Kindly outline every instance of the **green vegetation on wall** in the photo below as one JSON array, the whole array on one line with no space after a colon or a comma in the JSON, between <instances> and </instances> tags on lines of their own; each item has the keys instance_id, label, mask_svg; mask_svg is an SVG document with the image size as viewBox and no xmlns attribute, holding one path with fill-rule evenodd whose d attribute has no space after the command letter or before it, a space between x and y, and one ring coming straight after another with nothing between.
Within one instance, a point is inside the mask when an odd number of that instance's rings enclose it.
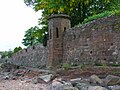
<instances>
[{"instance_id":1,"label":"green vegetation on wall","mask_svg":"<svg viewBox=\"0 0 120 90\"><path fill-rule=\"evenodd\" d=\"M91 16L85 19L84 20L82 23L81 25L81 23L76 26L81 26L83 24L88 23L94 20L98 20L97 19L111 16L116 15L120 15L120 10L116 10L114 11L106 11L102 13L100 13L96 15Z\"/></svg>"},{"instance_id":2,"label":"green vegetation on wall","mask_svg":"<svg viewBox=\"0 0 120 90\"><path fill-rule=\"evenodd\" d=\"M105 10L106 11L104 11L101 13L94 15L88 17L84 19L85 20L81 23L84 24L97 19L107 17L114 15L120 15L120 0L114 0L109 3L108 4L108 5ZM80 23L78 26L79 26L82 24Z\"/></svg>"},{"instance_id":3,"label":"green vegetation on wall","mask_svg":"<svg viewBox=\"0 0 120 90\"><path fill-rule=\"evenodd\" d=\"M62 66L64 70L66 70L70 69L71 65L67 63L63 63L63 66Z\"/></svg>"}]
</instances>

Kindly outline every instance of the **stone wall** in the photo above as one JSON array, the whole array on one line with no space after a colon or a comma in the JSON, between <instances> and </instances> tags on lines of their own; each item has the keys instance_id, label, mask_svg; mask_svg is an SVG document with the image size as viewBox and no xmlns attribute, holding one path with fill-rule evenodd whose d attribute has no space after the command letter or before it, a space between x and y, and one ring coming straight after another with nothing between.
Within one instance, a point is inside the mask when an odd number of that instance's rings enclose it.
<instances>
[{"instance_id":1,"label":"stone wall","mask_svg":"<svg viewBox=\"0 0 120 90\"><path fill-rule=\"evenodd\" d=\"M39 44L40 45L33 46L25 49L15 54L9 59L8 58L8 62L18 65L26 66L29 67L33 67L40 68L45 66L48 59L48 52L47 47L45 47Z\"/></svg>"},{"instance_id":2,"label":"stone wall","mask_svg":"<svg viewBox=\"0 0 120 90\"><path fill-rule=\"evenodd\" d=\"M108 63L110 64L115 63L120 63L120 16L110 16L112 17L108 17L92 21L91 23L86 24L81 27L72 28L68 30L66 30L64 34L63 46L63 57L64 63L67 62L69 62L71 64L82 64L80 63L88 64L103 63L101 64Z\"/></svg>"},{"instance_id":3,"label":"stone wall","mask_svg":"<svg viewBox=\"0 0 120 90\"><path fill-rule=\"evenodd\" d=\"M8 60L6 59L1 58L0 60L0 64L3 63L4 63Z\"/></svg>"},{"instance_id":4,"label":"stone wall","mask_svg":"<svg viewBox=\"0 0 120 90\"><path fill-rule=\"evenodd\" d=\"M62 62L60 61L59 65L64 63L68 62L68 63L76 65L82 64L86 64L91 65L100 63L105 64L115 64L120 63L120 16L113 16L104 18L96 20L84 25L81 27L77 27L65 30L63 34L63 45L61 46L63 51L62 52L63 55L60 58L64 58L61 60L63 60ZM21 65L29 67L44 67L46 64L51 63L57 63L56 65L58 65L58 63L56 61L52 62L48 61L48 48L41 45L35 45L37 46L30 47L19 52L12 56L8 61L9 62L14 64ZM59 58L59 56L55 54L54 57L55 57ZM57 43L55 43L56 48L57 47ZM56 40L55 38L54 40Z\"/></svg>"}]
</instances>

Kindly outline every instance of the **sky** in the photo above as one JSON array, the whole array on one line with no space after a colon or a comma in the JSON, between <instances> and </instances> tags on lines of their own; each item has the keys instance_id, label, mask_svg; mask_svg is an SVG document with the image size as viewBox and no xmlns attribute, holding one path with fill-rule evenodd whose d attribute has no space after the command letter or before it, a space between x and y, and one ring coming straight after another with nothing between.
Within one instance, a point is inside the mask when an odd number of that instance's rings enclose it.
<instances>
[{"instance_id":1,"label":"sky","mask_svg":"<svg viewBox=\"0 0 120 90\"><path fill-rule=\"evenodd\" d=\"M24 48L24 45L21 43L23 38L24 38L25 32L27 30L31 27L37 25L38 25L38 18L42 17L41 16L41 11L37 12L35 12L32 8L28 7L25 5L23 0L0 0L0 51L7 51L11 49L12 51L15 47L22 46L20 47Z\"/></svg>"}]
</instances>

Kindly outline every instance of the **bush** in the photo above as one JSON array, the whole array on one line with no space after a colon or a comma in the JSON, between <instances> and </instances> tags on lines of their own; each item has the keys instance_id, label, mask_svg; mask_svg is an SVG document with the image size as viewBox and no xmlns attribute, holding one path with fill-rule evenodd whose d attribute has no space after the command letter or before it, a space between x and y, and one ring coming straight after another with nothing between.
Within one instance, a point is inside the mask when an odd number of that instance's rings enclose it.
<instances>
[{"instance_id":1,"label":"bush","mask_svg":"<svg viewBox=\"0 0 120 90\"><path fill-rule=\"evenodd\" d=\"M84 64L80 64L78 67L81 69L82 69L86 66Z\"/></svg>"},{"instance_id":2,"label":"bush","mask_svg":"<svg viewBox=\"0 0 120 90\"><path fill-rule=\"evenodd\" d=\"M63 66L64 70L68 70L71 66L70 64L66 63L64 63Z\"/></svg>"},{"instance_id":3,"label":"bush","mask_svg":"<svg viewBox=\"0 0 120 90\"><path fill-rule=\"evenodd\" d=\"M120 64L113 64L110 66L119 67L120 67Z\"/></svg>"},{"instance_id":4,"label":"bush","mask_svg":"<svg viewBox=\"0 0 120 90\"><path fill-rule=\"evenodd\" d=\"M114 13L114 15L120 15L120 10L115 10Z\"/></svg>"},{"instance_id":5,"label":"bush","mask_svg":"<svg viewBox=\"0 0 120 90\"><path fill-rule=\"evenodd\" d=\"M96 63L95 66L104 66L102 64L98 63Z\"/></svg>"}]
</instances>

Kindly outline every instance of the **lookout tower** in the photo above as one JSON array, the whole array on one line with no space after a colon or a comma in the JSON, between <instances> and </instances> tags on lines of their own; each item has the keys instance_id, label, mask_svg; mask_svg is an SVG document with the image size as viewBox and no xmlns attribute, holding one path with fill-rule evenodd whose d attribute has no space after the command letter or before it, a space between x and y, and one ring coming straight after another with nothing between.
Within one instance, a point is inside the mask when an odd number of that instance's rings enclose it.
<instances>
[{"instance_id":1,"label":"lookout tower","mask_svg":"<svg viewBox=\"0 0 120 90\"><path fill-rule=\"evenodd\" d=\"M49 34L48 49L48 63L47 67L59 67L61 65L63 58L63 34L65 30L70 28L71 26L70 21L70 17L68 15L60 14L54 14L56 15L51 15L48 19L48 30Z\"/></svg>"}]
</instances>

